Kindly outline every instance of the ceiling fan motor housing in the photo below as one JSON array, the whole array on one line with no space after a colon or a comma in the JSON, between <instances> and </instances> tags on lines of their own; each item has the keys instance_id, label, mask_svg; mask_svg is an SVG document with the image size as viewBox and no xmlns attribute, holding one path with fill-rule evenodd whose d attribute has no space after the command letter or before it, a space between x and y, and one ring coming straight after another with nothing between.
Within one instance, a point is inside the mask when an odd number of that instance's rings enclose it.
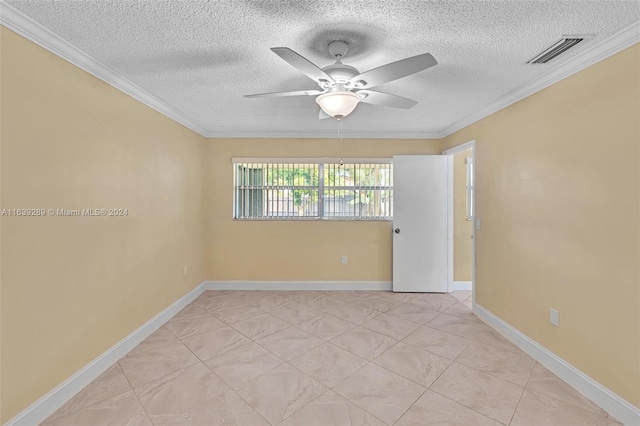
<instances>
[{"instance_id":1,"label":"ceiling fan motor housing","mask_svg":"<svg viewBox=\"0 0 640 426\"><path fill-rule=\"evenodd\" d=\"M359 75L359 71L355 68L351 66L340 63L330 65L321 69L324 71L335 80L336 83L345 84L351 80L355 76Z\"/></svg>"},{"instance_id":2,"label":"ceiling fan motor housing","mask_svg":"<svg viewBox=\"0 0 640 426\"><path fill-rule=\"evenodd\" d=\"M335 80L335 84L322 82L319 85L325 90L350 90L354 88L350 82L352 78L360 74L360 72L354 67L342 63L341 60L346 54L348 50L348 44L343 41L332 41L328 46L331 54L336 60L335 64L327 66L321 69Z\"/></svg>"}]
</instances>

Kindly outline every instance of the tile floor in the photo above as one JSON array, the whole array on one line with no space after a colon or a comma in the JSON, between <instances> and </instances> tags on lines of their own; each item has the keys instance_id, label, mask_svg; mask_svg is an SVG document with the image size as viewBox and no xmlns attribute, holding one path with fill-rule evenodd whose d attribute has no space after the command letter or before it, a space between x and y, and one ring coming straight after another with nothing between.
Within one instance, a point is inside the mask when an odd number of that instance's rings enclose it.
<instances>
[{"instance_id":1,"label":"tile floor","mask_svg":"<svg viewBox=\"0 0 640 426\"><path fill-rule=\"evenodd\" d=\"M338 292L300 291L207 291L42 423L46 425L96 426L101 425L230 425L249 426L272 425L292 426L375 425L514 425L549 426L618 424L607 414L472 315L469 291L449 294L402 294L379 291Z\"/></svg>"}]
</instances>

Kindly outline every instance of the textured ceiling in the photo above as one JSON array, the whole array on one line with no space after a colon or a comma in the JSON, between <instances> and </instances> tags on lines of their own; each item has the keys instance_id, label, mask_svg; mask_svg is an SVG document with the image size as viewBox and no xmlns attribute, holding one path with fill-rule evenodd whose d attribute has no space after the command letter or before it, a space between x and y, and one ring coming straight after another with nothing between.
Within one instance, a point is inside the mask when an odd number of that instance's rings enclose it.
<instances>
[{"instance_id":1,"label":"textured ceiling","mask_svg":"<svg viewBox=\"0 0 640 426\"><path fill-rule=\"evenodd\" d=\"M162 1L89 0L77 1L7 0L15 8L191 119L210 134L242 136L335 135L337 124L335 120L318 120L318 108L313 97L246 99L244 94L307 89L317 89L317 85L270 51L270 47L289 47L321 67L333 63L326 46L330 40L345 40L351 45L344 62L363 71L410 56L429 52L440 62L437 66L409 77L379 86L375 89L418 100L419 104L409 111L362 104L343 123L344 134L373 134L386 136L436 133L484 107L640 19L639 1L332 1L276 0ZM547 65L524 65L525 61L564 35L593 34L592 37Z\"/></svg>"}]
</instances>

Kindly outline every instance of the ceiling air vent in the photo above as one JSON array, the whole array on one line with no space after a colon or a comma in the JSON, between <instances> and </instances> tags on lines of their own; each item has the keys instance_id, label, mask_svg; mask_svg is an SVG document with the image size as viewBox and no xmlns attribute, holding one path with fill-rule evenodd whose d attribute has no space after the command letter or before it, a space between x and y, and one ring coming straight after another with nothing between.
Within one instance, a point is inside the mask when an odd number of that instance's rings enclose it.
<instances>
[{"instance_id":1,"label":"ceiling air vent","mask_svg":"<svg viewBox=\"0 0 640 426\"><path fill-rule=\"evenodd\" d=\"M543 51L538 54L531 59L526 62L528 64L543 64L547 63L563 53L574 46L583 41L586 37L572 36L563 36L562 38L554 43Z\"/></svg>"}]
</instances>

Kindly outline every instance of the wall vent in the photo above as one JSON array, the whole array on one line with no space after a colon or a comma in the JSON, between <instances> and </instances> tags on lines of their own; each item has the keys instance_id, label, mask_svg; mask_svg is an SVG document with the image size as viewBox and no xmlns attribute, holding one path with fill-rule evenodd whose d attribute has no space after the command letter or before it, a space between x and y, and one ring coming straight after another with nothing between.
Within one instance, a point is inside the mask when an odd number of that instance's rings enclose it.
<instances>
[{"instance_id":1,"label":"wall vent","mask_svg":"<svg viewBox=\"0 0 640 426\"><path fill-rule=\"evenodd\" d=\"M547 63L568 50L569 49L581 42L585 39L585 37L575 36L563 36L561 39L555 42L550 46L526 62L528 64L543 64Z\"/></svg>"}]
</instances>

